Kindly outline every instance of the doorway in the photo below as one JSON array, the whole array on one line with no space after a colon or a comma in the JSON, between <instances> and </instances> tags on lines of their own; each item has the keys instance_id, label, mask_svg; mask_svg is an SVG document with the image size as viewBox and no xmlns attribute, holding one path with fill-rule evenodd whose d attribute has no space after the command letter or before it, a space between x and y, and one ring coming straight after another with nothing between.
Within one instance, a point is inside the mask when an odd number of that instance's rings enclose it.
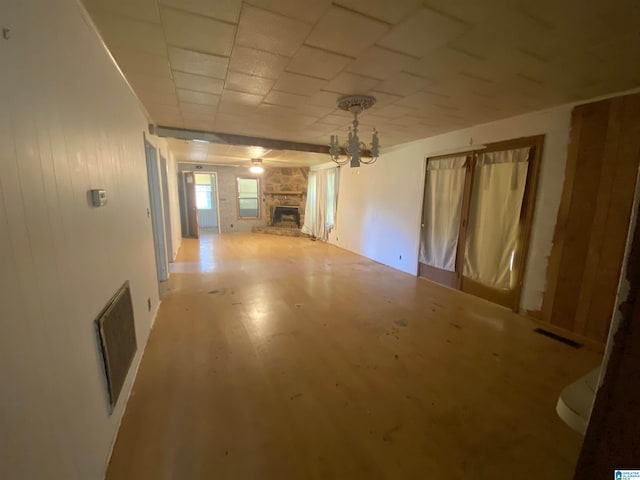
<instances>
[{"instance_id":1,"label":"doorway","mask_svg":"<svg viewBox=\"0 0 640 480\"><path fill-rule=\"evenodd\" d=\"M166 246L161 183L157 151L155 147L148 143L145 138L144 142L147 171L150 204L149 215L151 218L157 274L158 281L166 281L168 278L167 251Z\"/></svg>"},{"instance_id":2,"label":"doorway","mask_svg":"<svg viewBox=\"0 0 640 480\"><path fill-rule=\"evenodd\" d=\"M544 135L488 144L484 148L463 153L427 158L419 257L419 275L447 286L464 291L517 311L523 279L533 212L539 162Z\"/></svg>"},{"instance_id":3,"label":"doorway","mask_svg":"<svg viewBox=\"0 0 640 480\"><path fill-rule=\"evenodd\" d=\"M197 212L199 229L202 234L211 233L216 234L220 233L218 196L217 179L216 173L195 173L195 191Z\"/></svg>"}]
</instances>

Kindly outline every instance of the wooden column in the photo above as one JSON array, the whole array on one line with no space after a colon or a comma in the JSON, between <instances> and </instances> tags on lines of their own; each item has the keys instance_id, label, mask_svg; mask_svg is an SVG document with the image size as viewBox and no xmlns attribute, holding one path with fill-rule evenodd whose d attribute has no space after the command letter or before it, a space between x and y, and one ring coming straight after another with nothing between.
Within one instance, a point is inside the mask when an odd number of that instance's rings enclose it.
<instances>
[{"instance_id":1,"label":"wooden column","mask_svg":"<svg viewBox=\"0 0 640 480\"><path fill-rule=\"evenodd\" d=\"M542 308L542 320L590 340L602 343L606 341L613 310L627 236L640 154L640 93L597 102L576 107L572 115L572 126L563 193L557 221L553 248L549 259L547 287Z\"/></svg>"},{"instance_id":2,"label":"wooden column","mask_svg":"<svg viewBox=\"0 0 640 480\"><path fill-rule=\"evenodd\" d=\"M596 480L613 477L614 469L640 469L640 305L638 298L640 291L640 222L637 221L628 263L626 275L630 286L626 301L621 305L622 319L614 338L614 343L608 363L603 384L598 391L575 474L574 480Z\"/></svg>"}]
</instances>

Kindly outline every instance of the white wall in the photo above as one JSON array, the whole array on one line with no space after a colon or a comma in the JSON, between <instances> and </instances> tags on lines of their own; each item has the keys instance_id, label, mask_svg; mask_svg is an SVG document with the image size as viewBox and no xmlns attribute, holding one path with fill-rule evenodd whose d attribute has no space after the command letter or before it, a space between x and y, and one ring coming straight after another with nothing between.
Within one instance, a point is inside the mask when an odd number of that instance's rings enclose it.
<instances>
[{"instance_id":1,"label":"white wall","mask_svg":"<svg viewBox=\"0 0 640 480\"><path fill-rule=\"evenodd\" d=\"M421 211L423 191L425 158L451 148L463 147L471 142L479 144L541 134L546 135L544 144L530 247L520 306L522 310L540 310L545 287L547 259L551 249L555 225L563 184L570 125L570 116L573 105L566 105L552 109L511 118L413 142L385 150L376 164L353 169L344 166L341 171L337 228L331 233L330 242L398 269L413 274L417 272Z\"/></svg>"},{"instance_id":2,"label":"white wall","mask_svg":"<svg viewBox=\"0 0 640 480\"><path fill-rule=\"evenodd\" d=\"M0 290L0 479L42 479L91 480L103 478L108 455L159 300L154 261L151 226L146 211L149 204L143 143L147 120L74 0L7 0L2 2L2 26L11 28L11 40L0 40L0 106ZM139 350L113 416L108 414L106 393L93 319L126 279L131 282ZM101 208L90 207L86 192L92 188L106 188L109 204ZM151 312L147 308L147 298L152 302Z\"/></svg>"}]
</instances>

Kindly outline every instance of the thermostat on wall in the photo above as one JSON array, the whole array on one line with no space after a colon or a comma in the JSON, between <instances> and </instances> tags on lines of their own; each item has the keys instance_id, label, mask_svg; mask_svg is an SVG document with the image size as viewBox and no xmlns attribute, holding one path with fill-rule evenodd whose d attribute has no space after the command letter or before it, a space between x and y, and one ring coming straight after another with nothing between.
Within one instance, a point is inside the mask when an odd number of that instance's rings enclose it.
<instances>
[{"instance_id":1,"label":"thermostat on wall","mask_svg":"<svg viewBox=\"0 0 640 480\"><path fill-rule=\"evenodd\" d=\"M92 189L91 192L92 202L93 206L98 207L106 205L107 201L107 197L106 190L102 189Z\"/></svg>"}]
</instances>

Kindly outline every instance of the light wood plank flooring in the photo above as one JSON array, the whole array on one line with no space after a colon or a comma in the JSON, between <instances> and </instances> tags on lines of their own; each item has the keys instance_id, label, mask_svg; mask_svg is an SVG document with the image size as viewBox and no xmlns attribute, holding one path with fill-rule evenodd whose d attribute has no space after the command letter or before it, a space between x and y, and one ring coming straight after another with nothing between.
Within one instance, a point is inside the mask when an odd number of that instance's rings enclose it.
<instances>
[{"instance_id":1,"label":"light wood plank flooring","mask_svg":"<svg viewBox=\"0 0 640 480\"><path fill-rule=\"evenodd\" d=\"M584 349L576 350L533 332L536 325L506 309L391 269L343 250L307 239L253 234L225 234L184 241L141 364L108 469L107 480L394 479L571 479L582 438L557 419L555 406L560 389L597 365L601 356Z\"/></svg>"}]
</instances>

